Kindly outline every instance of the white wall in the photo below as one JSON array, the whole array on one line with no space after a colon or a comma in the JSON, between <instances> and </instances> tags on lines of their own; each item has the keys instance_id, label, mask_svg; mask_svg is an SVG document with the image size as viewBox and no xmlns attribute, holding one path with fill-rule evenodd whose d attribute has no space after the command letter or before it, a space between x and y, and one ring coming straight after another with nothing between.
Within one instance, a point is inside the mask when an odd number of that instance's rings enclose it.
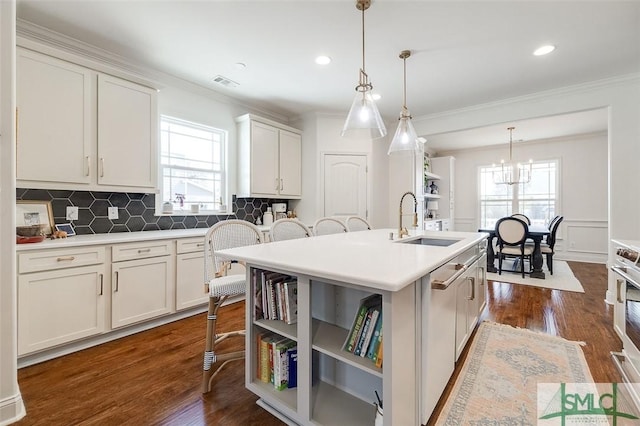
<instances>
[{"instance_id":1,"label":"white wall","mask_svg":"<svg viewBox=\"0 0 640 426\"><path fill-rule=\"evenodd\" d=\"M15 0L0 2L0 177L0 251L0 425L12 423L26 415L17 380L17 307L15 235L15 107L15 39L16 35L15 18Z\"/></svg>"},{"instance_id":2,"label":"white wall","mask_svg":"<svg viewBox=\"0 0 640 426\"><path fill-rule=\"evenodd\" d=\"M530 158L539 161L558 159L559 163L560 186L558 195L561 202L557 207L557 213L565 217L560 227L556 249L558 259L598 262L605 262L607 258L608 239L608 194L607 133L600 133L518 143L513 150L513 161L526 161ZM475 232L479 226L479 203L478 170L480 166L490 165L508 156L508 148L506 144L501 146L495 146L478 149L440 152L436 155L451 155L456 158L455 175L455 230Z\"/></svg>"},{"instance_id":3,"label":"white wall","mask_svg":"<svg viewBox=\"0 0 640 426\"><path fill-rule=\"evenodd\" d=\"M640 169L637 165L640 153L640 75L633 75L538 93L522 97L414 119L414 124L418 134L424 135L449 132L518 120L593 109L608 108L609 114L608 150L609 172L608 186L609 200L608 204L609 232L608 238L615 238L640 240ZM607 296L607 302L613 302L614 280L610 272ZM609 262L612 258L611 246L609 247Z\"/></svg>"},{"instance_id":4,"label":"white wall","mask_svg":"<svg viewBox=\"0 0 640 426\"><path fill-rule=\"evenodd\" d=\"M312 223L325 214L321 189L322 183L322 155L331 153L352 154L363 154L367 156L368 166L368 195L369 221L374 228L389 227L387 214L388 166L388 159L386 154L388 147L388 138L384 138L373 140L362 140L346 138L340 135L346 116L346 111L344 116L339 116L332 114L310 114L301 118L302 124L297 126L304 131L303 140L303 198L297 204L296 210L299 217L306 223Z\"/></svg>"}]
</instances>

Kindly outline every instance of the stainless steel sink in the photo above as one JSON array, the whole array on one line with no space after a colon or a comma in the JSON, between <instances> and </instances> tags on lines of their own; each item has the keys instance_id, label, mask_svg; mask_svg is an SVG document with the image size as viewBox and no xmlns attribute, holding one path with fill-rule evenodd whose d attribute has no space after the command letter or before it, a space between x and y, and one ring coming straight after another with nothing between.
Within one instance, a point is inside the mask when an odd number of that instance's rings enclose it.
<instances>
[{"instance_id":1,"label":"stainless steel sink","mask_svg":"<svg viewBox=\"0 0 640 426\"><path fill-rule=\"evenodd\" d=\"M434 246L446 247L461 241L460 239L449 239L426 237L410 239L398 241L401 243Z\"/></svg>"}]
</instances>

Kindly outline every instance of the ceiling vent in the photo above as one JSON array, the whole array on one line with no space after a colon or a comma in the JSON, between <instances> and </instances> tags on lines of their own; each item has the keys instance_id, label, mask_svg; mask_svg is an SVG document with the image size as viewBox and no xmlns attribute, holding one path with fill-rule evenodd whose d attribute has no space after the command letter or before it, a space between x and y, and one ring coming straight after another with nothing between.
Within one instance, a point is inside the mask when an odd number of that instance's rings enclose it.
<instances>
[{"instance_id":1,"label":"ceiling vent","mask_svg":"<svg viewBox=\"0 0 640 426\"><path fill-rule=\"evenodd\" d=\"M216 75L216 76L212 78L212 82L226 87L229 88L234 88L239 86L239 83L236 82L225 77L220 75Z\"/></svg>"}]
</instances>

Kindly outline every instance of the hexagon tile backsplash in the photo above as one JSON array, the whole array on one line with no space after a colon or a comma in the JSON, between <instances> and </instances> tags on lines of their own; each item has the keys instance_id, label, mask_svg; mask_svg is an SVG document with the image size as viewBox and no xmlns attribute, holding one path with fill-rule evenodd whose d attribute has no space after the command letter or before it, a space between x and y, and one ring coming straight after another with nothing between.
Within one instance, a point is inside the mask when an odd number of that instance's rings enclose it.
<instances>
[{"instance_id":1,"label":"hexagon tile backsplash","mask_svg":"<svg viewBox=\"0 0 640 426\"><path fill-rule=\"evenodd\" d=\"M271 204L270 199L242 198L237 199L234 194L232 202L235 214L227 215L221 215L155 216L155 193L121 193L86 191L48 190L38 189L16 189L16 200L28 200L51 201L55 224L68 223L66 219L66 206L78 206L78 220L72 221L73 226L77 234L90 234L176 229L207 228L221 220L232 218L247 220L253 223L266 211L267 206ZM119 218L113 220L108 218L108 207L118 207Z\"/></svg>"}]
</instances>

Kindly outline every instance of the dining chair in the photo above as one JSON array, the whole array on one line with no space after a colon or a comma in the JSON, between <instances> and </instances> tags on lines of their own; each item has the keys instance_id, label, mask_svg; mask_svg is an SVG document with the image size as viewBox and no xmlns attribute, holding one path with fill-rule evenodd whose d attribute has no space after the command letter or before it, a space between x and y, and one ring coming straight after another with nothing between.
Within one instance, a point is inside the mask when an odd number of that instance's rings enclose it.
<instances>
[{"instance_id":1,"label":"dining chair","mask_svg":"<svg viewBox=\"0 0 640 426\"><path fill-rule=\"evenodd\" d=\"M526 242L528 231L528 226L526 222L514 217L505 217L498 220L496 224L496 234L498 238L496 253L498 257L498 274L501 276L503 260L507 257L514 257L520 259L520 267L523 279L525 275L524 262L527 257L530 264L533 251L532 247L526 246Z\"/></svg>"},{"instance_id":2,"label":"dining chair","mask_svg":"<svg viewBox=\"0 0 640 426\"><path fill-rule=\"evenodd\" d=\"M310 229L298 219L292 218L283 218L277 220L271 225L269 233L270 241L280 241L299 238L310 237L313 235Z\"/></svg>"},{"instance_id":3,"label":"dining chair","mask_svg":"<svg viewBox=\"0 0 640 426\"><path fill-rule=\"evenodd\" d=\"M319 219L314 223L313 227L313 231L316 236L333 234L347 232L350 230L345 223L341 220L333 217L325 217Z\"/></svg>"},{"instance_id":4,"label":"dining chair","mask_svg":"<svg viewBox=\"0 0 640 426\"><path fill-rule=\"evenodd\" d=\"M530 220L526 215L517 213L516 214L512 214L511 217L517 218L523 221L528 225L531 225L531 221Z\"/></svg>"},{"instance_id":5,"label":"dining chair","mask_svg":"<svg viewBox=\"0 0 640 426\"><path fill-rule=\"evenodd\" d=\"M345 221L348 228L349 232L358 231L370 230L372 229L370 225L367 220L359 216L348 216Z\"/></svg>"},{"instance_id":6,"label":"dining chair","mask_svg":"<svg viewBox=\"0 0 640 426\"><path fill-rule=\"evenodd\" d=\"M545 255L546 259L547 267L551 275L553 275L553 262L554 248L556 240L556 235L560 224L563 220L563 216L558 216L552 224L550 229L550 233L547 237L547 243L540 246L541 253Z\"/></svg>"},{"instance_id":7,"label":"dining chair","mask_svg":"<svg viewBox=\"0 0 640 426\"><path fill-rule=\"evenodd\" d=\"M229 297L246 294L246 274L227 274L232 262L232 259L224 259L217 255L217 251L238 247L263 243L262 233L257 226L247 221L236 219L228 219L217 223L206 231L204 245L205 277L204 275L205 289L209 294L209 300L202 384L202 393L210 392L213 379L228 362L244 359L245 351L239 351L217 354L215 350L217 345L228 337L245 336L245 329L221 333L216 333L217 315L218 310ZM217 362L221 363L214 372L211 367Z\"/></svg>"}]
</instances>

